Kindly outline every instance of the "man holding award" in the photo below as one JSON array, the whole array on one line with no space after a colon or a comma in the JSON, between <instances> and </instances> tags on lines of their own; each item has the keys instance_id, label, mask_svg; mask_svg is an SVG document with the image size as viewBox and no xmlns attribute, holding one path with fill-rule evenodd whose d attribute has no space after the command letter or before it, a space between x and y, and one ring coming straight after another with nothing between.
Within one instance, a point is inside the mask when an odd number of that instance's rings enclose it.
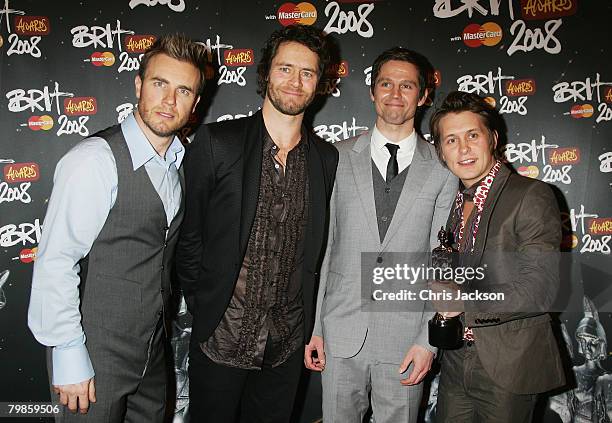
<instances>
[{"instance_id":1,"label":"man holding award","mask_svg":"<svg viewBox=\"0 0 612 423\"><path fill-rule=\"evenodd\" d=\"M492 305L480 300L464 303L465 313L446 311L438 313L447 318L458 316L464 323L461 348L443 351L436 422L530 422L538 393L544 392L563 385L565 380L557 344L554 338L548 313L559 286L558 266L561 237L560 213L552 190L544 183L515 174L502 163L498 140L499 117L496 111L477 95L463 92L451 92L430 119L430 129L438 155L452 173L459 177L461 184L448 220L447 227L453 246L459 253L462 266L485 266L486 278L472 286L460 287L461 291L480 289L503 293L505 300Z\"/></svg>"}]
</instances>

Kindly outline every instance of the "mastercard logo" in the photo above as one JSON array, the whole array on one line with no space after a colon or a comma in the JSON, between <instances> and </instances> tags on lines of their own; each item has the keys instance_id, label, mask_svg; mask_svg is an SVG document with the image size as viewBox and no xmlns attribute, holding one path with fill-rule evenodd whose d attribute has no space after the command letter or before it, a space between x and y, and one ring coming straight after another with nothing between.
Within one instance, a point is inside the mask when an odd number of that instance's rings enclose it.
<instances>
[{"instance_id":1,"label":"mastercard logo","mask_svg":"<svg viewBox=\"0 0 612 423\"><path fill-rule=\"evenodd\" d=\"M470 24L464 28L462 36L463 42L469 47L476 48L482 45L489 46L495 46L502 40L502 30L500 26L493 22L489 22L482 25L476 24Z\"/></svg>"},{"instance_id":2,"label":"mastercard logo","mask_svg":"<svg viewBox=\"0 0 612 423\"><path fill-rule=\"evenodd\" d=\"M31 130L35 131L42 130L48 130L52 128L54 124L54 121L52 117L47 115L41 116L31 116L28 120L28 126Z\"/></svg>"},{"instance_id":3,"label":"mastercard logo","mask_svg":"<svg viewBox=\"0 0 612 423\"><path fill-rule=\"evenodd\" d=\"M523 176L535 179L539 176L539 168L533 165L529 165L531 166L522 166L517 169L517 172L522 176Z\"/></svg>"},{"instance_id":4,"label":"mastercard logo","mask_svg":"<svg viewBox=\"0 0 612 423\"><path fill-rule=\"evenodd\" d=\"M592 116L594 112L594 107L589 104L585 104L581 105L575 105L571 108L570 113L571 116L576 119L584 118L588 118Z\"/></svg>"},{"instance_id":5,"label":"mastercard logo","mask_svg":"<svg viewBox=\"0 0 612 423\"><path fill-rule=\"evenodd\" d=\"M37 250L39 248L35 247L31 249L22 249L19 255L19 258L22 263L30 263L36 260Z\"/></svg>"},{"instance_id":6,"label":"mastercard logo","mask_svg":"<svg viewBox=\"0 0 612 423\"><path fill-rule=\"evenodd\" d=\"M96 67L105 66L109 67L114 65L115 61L115 55L111 52L93 52L90 58L91 63Z\"/></svg>"},{"instance_id":7,"label":"mastercard logo","mask_svg":"<svg viewBox=\"0 0 612 423\"><path fill-rule=\"evenodd\" d=\"M277 18L281 25L286 26L294 24L310 25L314 24L317 18L317 10L312 4L305 2L300 3L296 5L296 4L288 2L281 5L277 12Z\"/></svg>"},{"instance_id":8,"label":"mastercard logo","mask_svg":"<svg viewBox=\"0 0 612 423\"><path fill-rule=\"evenodd\" d=\"M573 249L577 247L578 243L578 237L575 235L566 235L562 238L561 247L564 248L569 248Z\"/></svg>"}]
</instances>

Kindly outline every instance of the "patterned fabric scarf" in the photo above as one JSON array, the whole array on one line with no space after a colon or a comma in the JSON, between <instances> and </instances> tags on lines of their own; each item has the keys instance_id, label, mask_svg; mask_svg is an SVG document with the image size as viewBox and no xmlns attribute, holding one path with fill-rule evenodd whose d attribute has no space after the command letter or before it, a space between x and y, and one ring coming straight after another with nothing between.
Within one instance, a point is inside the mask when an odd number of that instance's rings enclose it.
<instances>
[{"instance_id":1,"label":"patterned fabric scarf","mask_svg":"<svg viewBox=\"0 0 612 423\"><path fill-rule=\"evenodd\" d=\"M501 161L497 160L485 178L480 183L476 190L474 197L475 216L472 220L468 234L470 235L465 244L464 252L473 253L477 234L479 229L479 225L486 200L493 181L502 165ZM463 209L464 197L462 191L459 190L456 197L454 211L454 219L457 223L454 228L454 239L457 244L460 245L465 232L465 222L463 218Z\"/></svg>"},{"instance_id":2,"label":"patterned fabric scarf","mask_svg":"<svg viewBox=\"0 0 612 423\"><path fill-rule=\"evenodd\" d=\"M476 214L472 220L468 234L470 235L465 243L465 247L462 252L466 252L473 253L480 222L485 203L492 184L502 164L498 159L485 178L480 183L476 190L474 197L474 206ZM465 223L463 217L463 209L464 197L463 192L459 190L456 197L454 212L454 240L457 245L461 245L461 241L465 232ZM465 326L463 339L467 342L472 342L475 340L473 331L471 327Z\"/></svg>"}]
</instances>

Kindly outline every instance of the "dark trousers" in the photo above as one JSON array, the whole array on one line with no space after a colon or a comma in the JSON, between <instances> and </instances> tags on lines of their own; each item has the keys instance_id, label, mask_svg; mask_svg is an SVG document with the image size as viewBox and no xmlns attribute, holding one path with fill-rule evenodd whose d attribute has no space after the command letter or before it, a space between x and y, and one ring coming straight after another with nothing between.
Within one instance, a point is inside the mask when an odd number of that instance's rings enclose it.
<instances>
[{"instance_id":1,"label":"dark trousers","mask_svg":"<svg viewBox=\"0 0 612 423\"><path fill-rule=\"evenodd\" d=\"M61 411L55 418L56 423L86 422L91 423L113 423L162 422L164 418L166 399L167 372L165 358L165 337L163 326L160 320L150 341L145 343L109 332L101 328L89 326L87 333L87 345L95 374L94 379L97 402L91 403L87 414L71 413L68 408L60 405ZM52 390L52 402L58 403L59 397ZM52 373L50 348L48 350L48 366Z\"/></svg>"},{"instance_id":2,"label":"dark trousers","mask_svg":"<svg viewBox=\"0 0 612 423\"><path fill-rule=\"evenodd\" d=\"M240 422L257 423L289 423L303 363L303 348L299 348L282 364L274 368L264 364L261 370L245 370L217 364L211 360L204 354L196 343L192 343L189 360L189 408L191 421L201 423L234 423L240 415Z\"/></svg>"},{"instance_id":3,"label":"dark trousers","mask_svg":"<svg viewBox=\"0 0 612 423\"><path fill-rule=\"evenodd\" d=\"M443 351L439 388L437 402L436 423L470 423L474 422L483 423L527 423L531 422L537 395L526 394L522 395L512 393L497 385L488 375L481 363L475 345L465 345L457 350Z\"/></svg>"}]
</instances>

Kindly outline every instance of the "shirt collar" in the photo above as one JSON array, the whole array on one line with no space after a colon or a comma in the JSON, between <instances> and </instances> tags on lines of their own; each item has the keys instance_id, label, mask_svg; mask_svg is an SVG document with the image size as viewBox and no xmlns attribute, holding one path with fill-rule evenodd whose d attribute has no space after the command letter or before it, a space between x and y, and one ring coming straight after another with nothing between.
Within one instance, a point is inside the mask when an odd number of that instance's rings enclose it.
<instances>
[{"instance_id":1,"label":"shirt collar","mask_svg":"<svg viewBox=\"0 0 612 423\"><path fill-rule=\"evenodd\" d=\"M130 154L133 166L133 170L136 170L157 156L157 153L146 137L136 120L133 112L121 124L121 129L127 144ZM165 159L166 163L173 163L178 170L182 162L185 151L184 147L176 135L174 137L167 151Z\"/></svg>"},{"instance_id":2,"label":"shirt collar","mask_svg":"<svg viewBox=\"0 0 612 423\"><path fill-rule=\"evenodd\" d=\"M473 201L477 188L488 175L488 174L482 178L478 181L473 184L468 188L464 186L464 185L460 180L460 185L459 189L463 195L464 201Z\"/></svg>"},{"instance_id":3,"label":"shirt collar","mask_svg":"<svg viewBox=\"0 0 612 423\"><path fill-rule=\"evenodd\" d=\"M398 154L405 154L413 151L416 146L417 137L416 136L416 131L413 129L412 133L407 137L402 139L396 143L399 147ZM384 146L388 143L394 143L394 142L385 137L375 124L371 137L373 146L379 149L385 151L389 150Z\"/></svg>"},{"instance_id":4,"label":"shirt collar","mask_svg":"<svg viewBox=\"0 0 612 423\"><path fill-rule=\"evenodd\" d=\"M301 138L297 145L291 150L293 151L299 147L304 148L308 151L310 147L310 140L306 129L302 124L301 133ZM275 149L273 152L271 147L277 147L264 125L264 141L263 139L264 147L263 145L264 151L272 151L272 152L272 156L275 156L277 152Z\"/></svg>"}]
</instances>

